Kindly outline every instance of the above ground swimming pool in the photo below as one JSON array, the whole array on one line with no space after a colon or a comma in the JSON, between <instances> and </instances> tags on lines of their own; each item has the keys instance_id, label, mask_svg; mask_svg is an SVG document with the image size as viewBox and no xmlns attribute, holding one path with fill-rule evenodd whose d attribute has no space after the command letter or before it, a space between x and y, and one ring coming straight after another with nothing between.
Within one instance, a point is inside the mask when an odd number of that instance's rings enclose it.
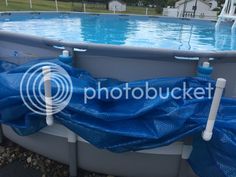
<instances>
[{"instance_id":1,"label":"above ground swimming pool","mask_svg":"<svg viewBox=\"0 0 236 177\"><path fill-rule=\"evenodd\" d=\"M231 24L223 24L219 32L215 32L215 21L198 20L180 19L163 17L149 16L119 15L72 13L59 13L59 15L54 13L44 13L34 12L29 14L23 13L1 13L0 18L0 30L3 30L46 37L53 39L57 39L69 42L83 42L103 44L108 44L128 46L133 46L152 48L159 48L194 51L215 51L236 50L236 42L235 38L231 38Z\"/></svg>"},{"instance_id":2,"label":"above ground swimming pool","mask_svg":"<svg viewBox=\"0 0 236 177\"><path fill-rule=\"evenodd\" d=\"M230 97L229 102L224 102L224 109L220 109L219 120L214 129L213 141L208 144L202 141L201 134L206 122L200 121L199 128L193 129L199 132L197 137L204 144L195 143L195 152L206 146L211 148L211 158L207 158L205 150L192 157L198 159L192 161L196 163L195 170L201 176L221 176L217 174L229 174L236 177L235 156L231 156L236 148L236 143L233 138L235 134L235 111L236 85L234 76L236 75L236 53L234 45L234 36L230 35L230 23L222 24L219 32L215 33L215 22L189 19L180 19L146 16L110 15L98 14L61 12L57 13L45 12L25 12L21 13L0 13L0 40L0 59L6 68L5 62L17 64L26 69L24 63L37 59L41 60L57 58L66 48L72 56L73 66L86 71L92 76L86 81L91 81L95 78L110 78L125 82L134 82L141 83L145 80L155 79L163 82L163 76L169 82L170 77L194 78L206 60L211 65L212 79L223 78L227 80L225 95ZM189 104L180 101L176 104L169 104L163 107L157 106L153 107L161 116L161 122L155 121L153 125L143 122L132 128L128 118L125 125L123 118L117 125L117 120L113 122L115 127L123 127L128 126L121 139L119 131L117 136L126 146L132 145L127 140L123 141L125 136L131 136L135 143L140 143L139 139L135 138L133 133L128 133L135 127L150 131L151 139L158 140L155 135L166 137L169 143L161 147L147 150L117 154L96 148L81 138L85 135L97 142L99 140L104 144L106 149L111 148L109 142L114 142L115 138L104 136L107 140L97 138L85 133L78 133L80 137L71 137L68 129L59 124L47 127L31 136L20 136L6 125L2 125L4 135L10 139L26 148L63 163L72 164L71 169L76 169L76 160L81 168L111 175L133 177L147 177L160 176L171 177L196 176L186 162L192 151L192 144L189 138L169 144L172 136L176 136L185 129L178 126L183 123L184 127L191 128L183 118L192 114L181 115L190 112ZM9 85L10 89L5 89L9 94L9 90L17 91L11 85L17 86L16 82L20 76L16 71L11 74L3 75L2 87ZM11 111L4 111L10 119L19 115L22 110L17 101L14 110L12 105L1 103ZM202 104L192 110L200 112L194 115L207 117L209 104L208 100L203 100L208 106ZM179 133L171 132L166 134L156 130L155 127L165 130L174 128ZM168 121L171 125L162 122L165 114L173 118L179 121ZM112 128L110 123L104 122L108 129L104 132L117 132L117 128ZM145 120L150 123L151 118L158 114L151 112ZM116 104L104 102L110 110ZM87 123L93 130L88 129L91 133L95 133L93 124ZM133 110L131 106L121 103L129 111ZM143 131L137 130L138 134L142 139L144 136ZM207 160L215 157L218 161L213 160L208 165ZM221 120L227 112L229 120ZM1 93L4 100L9 100L6 94ZM179 103L186 109L179 110ZM195 78L192 84L196 86L197 81ZM99 103L98 108L106 108ZM148 105L139 102L139 106ZM21 68L15 70L25 72ZM145 115L137 109L141 116ZM84 120L92 120L85 116ZM12 85L7 80L14 81ZM196 102L189 102L196 106ZM195 118L192 125L196 125ZM119 144L112 147L121 147ZM134 116L138 121L140 117ZM80 107L86 112L89 108L84 109ZM85 83L73 80L77 83ZM6 115L0 117L6 119ZM45 116L42 120L45 124ZM190 130L191 136L194 131ZM12 75L17 77L11 79ZM176 123L177 127L171 124ZM165 139L161 138L160 143ZM93 113L98 111L89 111ZM9 112L14 114L10 116Z\"/></svg>"}]
</instances>

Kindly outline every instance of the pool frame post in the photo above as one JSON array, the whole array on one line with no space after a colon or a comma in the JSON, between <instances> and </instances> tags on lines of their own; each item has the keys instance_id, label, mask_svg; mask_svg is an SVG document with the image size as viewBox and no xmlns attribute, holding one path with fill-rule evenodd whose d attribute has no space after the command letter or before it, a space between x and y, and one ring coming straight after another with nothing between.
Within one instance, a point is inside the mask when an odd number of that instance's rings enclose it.
<instances>
[{"instance_id":1,"label":"pool frame post","mask_svg":"<svg viewBox=\"0 0 236 177\"><path fill-rule=\"evenodd\" d=\"M146 15L148 15L148 9L149 11L148 7L146 7L145 14Z\"/></svg>"},{"instance_id":2,"label":"pool frame post","mask_svg":"<svg viewBox=\"0 0 236 177\"><path fill-rule=\"evenodd\" d=\"M28 1L30 2L30 8L32 9L33 8L32 5L32 0Z\"/></svg>"},{"instance_id":3,"label":"pool frame post","mask_svg":"<svg viewBox=\"0 0 236 177\"><path fill-rule=\"evenodd\" d=\"M58 12L59 11L58 6L58 2L59 1L55 0L56 11Z\"/></svg>"},{"instance_id":4,"label":"pool frame post","mask_svg":"<svg viewBox=\"0 0 236 177\"><path fill-rule=\"evenodd\" d=\"M78 168L77 153L78 155L77 148L77 135L75 133L68 129L68 142L69 154L68 159L69 157L69 176L72 177L77 177L78 172Z\"/></svg>"},{"instance_id":5,"label":"pool frame post","mask_svg":"<svg viewBox=\"0 0 236 177\"><path fill-rule=\"evenodd\" d=\"M69 151L69 171L70 177L77 177L78 175L78 147L77 134L69 130L68 135ZM76 65L74 49L73 47L67 47L66 50L68 50L70 54L71 52L72 58L72 66L75 67L76 67Z\"/></svg>"},{"instance_id":6,"label":"pool frame post","mask_svg":"<svg viewBox=\"0 0 236 177\"><path fill-rule=\"evenodd\" d=\"M86 4L87 3L83 2L83 12L86 12Z\"/></svg>"}]
</instances>

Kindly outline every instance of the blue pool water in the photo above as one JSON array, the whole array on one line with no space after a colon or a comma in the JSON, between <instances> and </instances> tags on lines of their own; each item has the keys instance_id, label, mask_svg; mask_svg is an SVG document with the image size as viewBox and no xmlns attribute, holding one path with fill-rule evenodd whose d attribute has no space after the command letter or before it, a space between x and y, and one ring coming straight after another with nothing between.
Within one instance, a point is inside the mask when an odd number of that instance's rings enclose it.
<instances>
[{"instance_id":1,"label":"blue pool water","mask_svg":"<svg viewBox=\"0 0 236 177\"><path fill-rule=\"evenodd\" d=\"M58 14L50 15L36 14L32 15L5 15L0 16L0 30L4 30L22 33L29 34L72 42L85 42L103 44L109 44L131 46L162 48L181 50L189 50L193 51L212 50L216 51L231 50L236 50L236 38L231 35L230 24L223 24L219 32L215 33L215 22L199 20L187 20L168 18L163 18L140 16L112 15L80 14Z\"/></svg>"}]
</instances>

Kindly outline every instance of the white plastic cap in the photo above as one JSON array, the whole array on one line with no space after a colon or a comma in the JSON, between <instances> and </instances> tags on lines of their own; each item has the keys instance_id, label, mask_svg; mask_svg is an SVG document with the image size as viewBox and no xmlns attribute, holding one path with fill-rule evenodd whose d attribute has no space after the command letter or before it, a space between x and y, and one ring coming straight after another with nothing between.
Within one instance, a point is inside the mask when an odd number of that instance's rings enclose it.
<instances>
[{"instance_id":1,"label":"white plastic cap","mask_svg":"<svg viewBox=\"0 0 236 177\"><path fill-rule=\"evenodd\" d=\"M49 73L50 73L51 69L51 67L49 66L43 66L42 69L43 74L45 75Z\"/></svg>"},{"instance_id":2,"label":"white plastic cap","mask_svg":"<svg viewBox=\"0 0 236 177\"><path fill-rule=\"evenodd\" d=\"M216 83L216 87L219 88L220 88L224 89L226 85L226 79L222 78L218 78Z\"/></svg>"},{"instance_id":3,"label":"white plastic cap","mask_svg":"<svg viewBox=\"0 0 236 177\"><path fill-rule=\"evenodd\" d=\"M210 63L208 62L203 62L203 63L202 67L207 68L211 67L210 66Z\"/></svg>"},{"instance_id":4,"label":"white plastic cap","mask_svg":"<svg viewBox=\"0 0 236 177\"><path fill-rule=\"evenodd\" d=\"M69 57L69 51L67 50L63 50L62 52L62 56L65 57Z\"/></svg>"},{"instance_id":5,"label":"white plastic cap","mask_svg":"<svg viewBox=\"0 0 236 177\"><path fill-rule=\"evenodd\" d=\"M203 140L208 141L210 141L212 137L213 133L205 130L204 132L203 130L202 136Z\"/></svg>"}]
</instances>

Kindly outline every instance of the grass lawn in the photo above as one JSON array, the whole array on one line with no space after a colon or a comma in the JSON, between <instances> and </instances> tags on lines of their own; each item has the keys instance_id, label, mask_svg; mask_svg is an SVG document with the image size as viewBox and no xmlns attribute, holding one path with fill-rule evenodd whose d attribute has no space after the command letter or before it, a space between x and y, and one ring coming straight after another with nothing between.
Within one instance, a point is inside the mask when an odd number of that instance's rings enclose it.
<instances>
[{"instance_id":1,"label":"grass lawn","mask_svg":"<svg viewBox=\"0 0 236 177\"><path fill-rule=\"evenodd\" d=\"M8 5L6 8L5 1L6 0L0 0L0 11L55 11L56 9L55 3L54 1L46 0L32 0L33 8L31 9L29 4L29 0L8 0ZM83 11L83 4L81 3L64 2L58 1L58 5L59 11ZM106 10L106 5L104 4L86 4L86 11L88 12L107 13L111 13L111 11ZM136 14L145 14L147 8L143 7L127 6L127 11L121 13ZM157 15L156 11L153 7L148 9L148 14L151 15Z\"/></svg>"}]
</instances>

